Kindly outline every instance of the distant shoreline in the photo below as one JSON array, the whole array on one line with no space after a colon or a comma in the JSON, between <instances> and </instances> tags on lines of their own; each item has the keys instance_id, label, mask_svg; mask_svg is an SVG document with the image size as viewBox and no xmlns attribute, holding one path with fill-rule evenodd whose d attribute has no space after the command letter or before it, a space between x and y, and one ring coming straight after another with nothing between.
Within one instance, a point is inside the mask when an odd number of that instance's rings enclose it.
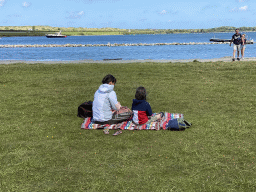
<instances>
[{"instance_id":1,"label":"distant shoreline","mask_svg":"<svg viewBox=\"0 0 256 192\"><path fill-rule=\"evenodd\" d=\"M175 59L165 60L167 59L161 60L153 60L149 59L139 60L114 60L116 59L110 60L83 60L74 60L66 61L68 60L60 61L36 61L18 60L0 60L0 64L84 64L88 63L89 64L97 63L104 64L118 64L137 63L148 63L146 62L155 63L180 63L199 62L232 62L232 57L230 56L226 57L210 59ZM250 58L246 58L242 61L241 61L238 62L248 61L256 61L256 57L252 57ZM239 63L237 62L239 61L235 61L235 62Z\"/></svg>"},{"instance_id":2,"label":"distant shoreline","mask_svg":"<svg viewBox=\"0 0 256 192\"><path fill-rule=\"evenodd\" d=\"M114 35L131 35L150 34L154 35L159 34L184 34L217 33L230 33L235 32L236 27L228 26L224 26L213 28L203 29L131 29L109 28L87 28L77 27L79 28L71 27L62 27L40 26L0 26L0 37L3 36L44 36L50 33L60 32L61 31L63 35L72 36L91 36ZM256 32L256 27L239 27L240 31L244 33L252 32Z\"/></svg>"},{"instance_id":3,"label":"distant shoreline","mask_svg":"<svg viewBox=\"0 0 256 192\"><path fill-rule=\"evenodd\" d=\"M113 36L134 35L164 35L181 34L207 34L216 33L214 34L223 33L236 33L234 32L202 32L204 33L198 32L193 33L189 32L177 32L175 33L161 33L149 34L151 33L131 34L100 34L84 35L73 35L67 34L67 38L70 37L75 36L73 37L78 36L76 37L84 36L88 37L93 36ZM14 37L43 37L47 35L6 35L8 36L2 35L0 33L0 40L1 38ZM256 31L239 31L242 33L256 33ZM65 31L63 34L65 35Z\"/></svg>"}]
</instances>

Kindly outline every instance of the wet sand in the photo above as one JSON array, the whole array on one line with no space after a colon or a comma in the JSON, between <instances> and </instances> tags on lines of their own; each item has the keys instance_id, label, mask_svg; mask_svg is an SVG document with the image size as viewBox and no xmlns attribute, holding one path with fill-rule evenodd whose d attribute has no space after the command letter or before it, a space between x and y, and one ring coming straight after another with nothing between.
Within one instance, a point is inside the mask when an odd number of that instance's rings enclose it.
<instances>
[{"instance_id":1,"label":"wet sand","mask_svg":"<svg viewBox=\"0 0 256 192\"><path fill-rule=\"evenodd\" d=\"M117 60L113 59L105 60L84 60L64 61L36 61L16 60L0 60L0 64L14 64L18 63L31 64L70 64L89 63L103 63L101 64L114 63L122 64L129 63L144 63L148 62L165 63L185 63L192 62L196 60L199 62L220 62L218 61L227 62L232 62L232 57L222 57L224 58L206 59L191 59L163 60L153 60L149 59L141 60ZM252 57L254 58L245 58L241 61L256 61L256 57Z\"/></svg>"}]
</instances>

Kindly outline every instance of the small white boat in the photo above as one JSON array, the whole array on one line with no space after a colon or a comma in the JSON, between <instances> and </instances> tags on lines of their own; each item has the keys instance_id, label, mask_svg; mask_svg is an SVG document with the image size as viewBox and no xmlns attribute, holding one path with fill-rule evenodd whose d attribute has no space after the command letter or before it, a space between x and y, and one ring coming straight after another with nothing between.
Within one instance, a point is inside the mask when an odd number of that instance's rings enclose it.
<instances>
[{"instance_id":1,"label":"small white boat","mask_svg":"<svg viewBox=\"0 0 256 192\"><path fill-rule=\"evenodd\" d=\"M252 39L248 40L246 40L246 44L254 44L254 40Z\"/></svg>"},{"instance_id":2,"label":"small white boat","mask_svg":"<svg viewBox=\"0 0 256 192\"><path fill-rule=\"evenodd\" d=\"M215 38L211 38L210 41L217 42L231 42L231 39L220 39L213 37ZM253 44L254 43L253 39L246 39L246 44Z\"/></svg>"},{"instance_id":3,"label":"small white boat","mask_svg":"<svg viewBox=\"0 0 256 192\"><path fill-rule=\"evenodd\" d=\"M53 34L47 34L46 37L49 38L66 38L67 36L66 35L62 35L61 32L60 30L60 32Z\"/></svg>"}]
</instances>

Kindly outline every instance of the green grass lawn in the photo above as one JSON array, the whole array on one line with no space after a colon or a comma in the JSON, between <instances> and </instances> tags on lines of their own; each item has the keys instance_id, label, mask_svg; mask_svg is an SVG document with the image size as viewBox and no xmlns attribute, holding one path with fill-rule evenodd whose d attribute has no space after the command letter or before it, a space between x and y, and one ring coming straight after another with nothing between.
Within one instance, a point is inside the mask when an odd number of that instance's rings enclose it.
<instances>
[{"instance_id":1,"label":"green grass lawn","mask_svg":"<svg viewBox=\"0 0 256 192\"><path fill-rule=\"evenodd\" d=\"M193 63L144 63L122 64L22 64L0 65L0 97L1 101L0 110L0 160L1 164L0 179L0 191L33 191L135 191L228 191L249 192L256 191L256 128L255 97L256 87L256 62L240 62L226 63L222 62L208 63L191 62ZM144 86L148 92L148 99L154 112L164 111L184 114L185 119L192 123L192 127L184 131L124 131L121 135L114 137L112 130L110 135L104 135L102 130L84 130L80 129L83 119L77 117L77 107L85 101L92 100L94 93L101 84L102 78L109 72L117 78L115 89L118 99L122 105L131 107L137 86Z\"/></svg>"}]
</instances>

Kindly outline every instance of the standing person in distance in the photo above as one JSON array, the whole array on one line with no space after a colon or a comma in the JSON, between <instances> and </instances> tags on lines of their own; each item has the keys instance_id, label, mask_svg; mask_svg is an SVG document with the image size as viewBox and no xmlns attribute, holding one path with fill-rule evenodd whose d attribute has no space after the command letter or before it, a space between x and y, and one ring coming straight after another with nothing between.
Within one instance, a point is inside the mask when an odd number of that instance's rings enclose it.
<instances>
[{"instance_id":1,"label":"standing person in distance","mask_svg":"<svg viewBox=\"0 0 256 192\"><path fill-rule=\"evenodd\" d=\"M240 61L239 55L241 40L242 36L239 32L239 29L236 29L235 32L236 32L232 37L232 38L230 42L230 47L232 42L233 44L233 56L232 61L235 61L235 55L237 51L237 60Z\"/></svg>"},{"instance_id":2,"label":"standing person in distance","mask_svg":"<svg viewBox=\"0 0 256 192\"><path fill-rule=\"evenodd\" d=\"M244 54L246 46L246 37L245 39L246 34L243 34L241 40L241 60L245 59L244 58Z\"/></svg>"}]
</instances>

